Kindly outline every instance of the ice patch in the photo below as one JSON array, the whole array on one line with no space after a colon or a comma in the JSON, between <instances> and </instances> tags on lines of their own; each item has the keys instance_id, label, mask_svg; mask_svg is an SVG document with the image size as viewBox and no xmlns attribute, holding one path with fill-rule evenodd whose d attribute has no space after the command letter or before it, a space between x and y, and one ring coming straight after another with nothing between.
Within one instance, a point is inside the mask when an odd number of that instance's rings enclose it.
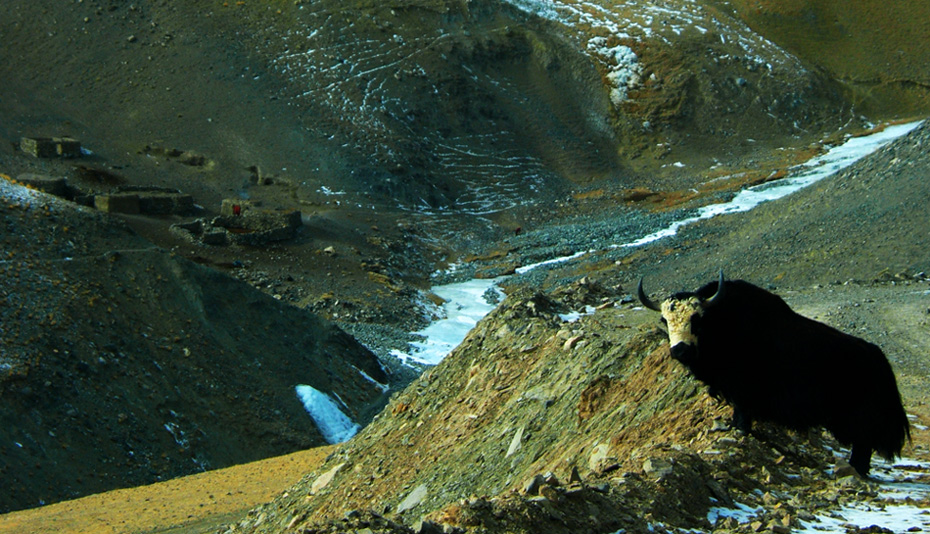
<instances>
[{"instance_id":1,"label":"ice patch","mask_svg":"<svg viewBox=\"0 0 930 534\"><path fill-rule=\"evenodd\" d=\"M295 389L298 396L326 441L330 444L340 443L346 441L355 435L360 430L360 425L356 424L340 410L336 402L328 395L308 385L298 385Z\"/></svg>"},{"instance_id":2,"label":"ice patch","mask_svg":"<svg viewBox=\"0 0 930 534\"><path fill-rule=\"evenodd\" d=\"M502 278L480 279L432 287L432 292L444 300L441 318L415 334L423 336L424 341L411 343L412 350L408 353L395 350L392 354L402 360L408 360L431 365L437 364L457 346L482 318L495 308L497 299L492 302L484 295L490 290L500 297L504 295L496 285Z\"/></svg>"},{"instance_id":3,"label":"ice patch","mask_svg":"<svg viewBox=\"0 0 930 534\"><path fill-rule=\"evenodd\" d=\"M516 274L523 274L542 266L551 265L568 261L577 258L594 251L593 249L589 251L578 252L569 256L561 257L543 261L533 264L523 266L516 269Z\"/></svg>"}]
</instances>

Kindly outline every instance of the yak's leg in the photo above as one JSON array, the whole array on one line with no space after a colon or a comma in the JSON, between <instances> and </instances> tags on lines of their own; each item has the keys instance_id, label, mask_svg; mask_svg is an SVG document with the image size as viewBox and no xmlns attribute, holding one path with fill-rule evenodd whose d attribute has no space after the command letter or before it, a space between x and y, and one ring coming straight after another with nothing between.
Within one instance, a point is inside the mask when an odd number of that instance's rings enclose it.
<instances>
[{"instance_id":1,"label":"yak's leg","mask_svg":"<svg viewBox=\"0 0 930 534\"><path fill-rule=\"evenodd\" d=\"M867 477L870 470L870 464L872 453L872 447L864 444L853 444L852 450L849 463L857 472L861 477Z\"/></svg>"},{"instance_id":2,"label":"yak's leg","mask_svg":"<svg viewBox=\"0 0 930 534\"><path fill-rule=\"evenodd\" d=\"M751 432L752 424L752 418L750 414L738 404L734 404L733 407L734 410L733 415L733 426L747 435Z\"/></svg>"}]
</instances>

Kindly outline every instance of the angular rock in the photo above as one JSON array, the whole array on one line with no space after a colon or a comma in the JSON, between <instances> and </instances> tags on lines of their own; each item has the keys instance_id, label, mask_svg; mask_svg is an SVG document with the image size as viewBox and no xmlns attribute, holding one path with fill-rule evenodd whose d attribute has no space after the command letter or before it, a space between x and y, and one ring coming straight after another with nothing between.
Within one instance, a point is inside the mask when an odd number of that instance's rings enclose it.
<instances>
[{"instance_id":1,"label":"angular rock","mask_svg":"<svg viewBox=\"0 0 930 534\"><path fill-rule=\"evenodd\" d=\"M671 474L673 470L673 465L669 460L658 458L648 458L643 464L643 470L646 475L661 478Z\"/></svg>"},{"instance_id":2,"label":"angular rock","mask_svg":"<svg viewBox=\"0 0 930 534\"><path fill-rule=\"evenodd\" d=\"M414 508L424 501L428 494L428 489L425 484L421 484L412 490L402 502L397 506L397 513L402 514L405 512Z\"/></svg>"},{"instance_id":3,"label":"angular rock","mask_svg":"<svg viewBox=\"0 0 930 534\"><path fill-rule=\"evenodd\" d=\"M527 495L538 495L540 487L545 484L545 477L541 474L537 474L524 482L523 487L523 493Z\"/></svg>"}]
</instances>

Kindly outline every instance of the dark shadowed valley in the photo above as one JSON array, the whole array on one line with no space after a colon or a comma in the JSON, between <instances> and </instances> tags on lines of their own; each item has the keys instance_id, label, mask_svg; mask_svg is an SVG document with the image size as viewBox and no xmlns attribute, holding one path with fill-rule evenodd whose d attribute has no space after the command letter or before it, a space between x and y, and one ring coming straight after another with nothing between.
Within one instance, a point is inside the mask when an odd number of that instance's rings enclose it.
<instances>
[{"instance_id":1,"label":"dark shadowed valley","mask_svg":"<svg viewBox=\"0 0 930 534\"><path fill-rule=\"evenodd\" d=\"M777 201L684 226L673 236L635 247L621 247L749 188L793 175L803 163L848 140L925 118L930 110L930 10L919 3L760 1L279 1L8 1L0 20L0 475L0 532L447 532L916 532L929 529L930 237L927 218L930 129L924 124L835 174ZM657 298L710 283L720 270L780 295L795 311L880 346L896 375L912 436L896 464L873 457L870 479L849 472L848 451L827 431L798 432L760 421L749 434L731 427L732 409L670 356L667 335L635 296L642 275ZM438 366L411 363L399 356L440 313L434 285L499 277L505 297ZM874 389L841 371L824 373L834 410L869 405ZM309 386L347 418L359 434L338 445L296 386ZM524 272L521 267L586 251L573 259ZM749 387L780 387L748 376Z\"/></svg>"}]
</instances>

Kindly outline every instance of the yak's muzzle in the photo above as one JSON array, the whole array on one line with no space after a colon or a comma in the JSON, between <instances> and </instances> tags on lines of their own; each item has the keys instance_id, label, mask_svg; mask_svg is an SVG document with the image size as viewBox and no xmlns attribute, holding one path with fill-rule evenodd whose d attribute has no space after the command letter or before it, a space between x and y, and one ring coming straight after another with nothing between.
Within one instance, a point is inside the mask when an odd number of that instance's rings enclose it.
<instances>
[{"instance_id":1,"label":"yak's muzzle","mask_svg":"<svg viewBox=\"0 0 930 534\"><path fill-rule=\"evenodd\" d=\"M681 342L671 346L670 351L672 357L682 363L687 364L695 360L697 356L697 349L696 345L688 343Z\"/></svg>"}]
</instances>

